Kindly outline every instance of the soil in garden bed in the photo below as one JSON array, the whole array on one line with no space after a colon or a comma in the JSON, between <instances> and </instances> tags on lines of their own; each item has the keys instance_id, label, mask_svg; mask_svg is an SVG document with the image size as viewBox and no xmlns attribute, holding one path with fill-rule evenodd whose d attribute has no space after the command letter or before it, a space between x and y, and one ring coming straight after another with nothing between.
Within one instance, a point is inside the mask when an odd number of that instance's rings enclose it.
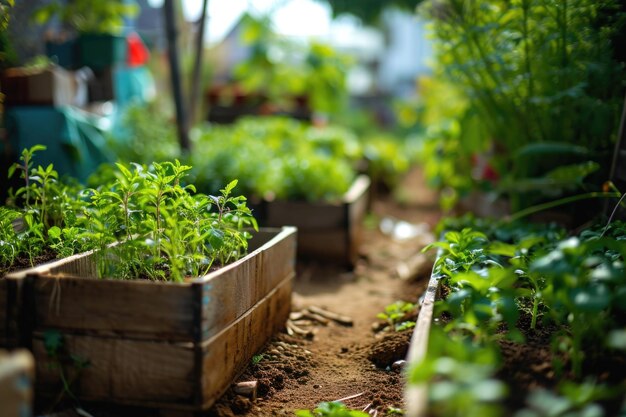
<instances>
[{"instance_id":1,"label":"soil in garden bed","mask_svg":"<svg viewBox=\"0 0 626 417\"><path fill-rule=\"evenodd\" d=\"M27 257L23 257L17 258L11 267L7 272L6 270L6 274L20 270L29 268L56 260L56 254L50 251L44 251L43 253L33 258L31 264L31 260Z\"/></svg>"},{"instance_id":2,"label":"soil in garden bed","mask_svg":"<svg viewBox=\"0 0 626 417\"><path fill-rule=\"evenodd\" d=\"M499 341L503 364L497 376L507 383L509 387L509 395L505 404L510 410L518 410L526 406L525 402L530 392L538 388L553 390L565 379L575 380L575 376L568 374L570 365L566 354L552 352L551 341L552 335L557 333L559 329L555 326L546 327L540 324L532 332L529 325L530 319L521 318L519 325L526 339L524 343L517 343L506 340ZM587 357L583 373L586 379L592 379L599 383L607 382L611 385L621 384L626 378L626 354L617 351L600 353L594 357ZM616 415L623 399L617 398L616 401L601 402L605 408L607 415ZM563 363L563 370L559 371L554 363Z\"/></svg>"}]
</instances>

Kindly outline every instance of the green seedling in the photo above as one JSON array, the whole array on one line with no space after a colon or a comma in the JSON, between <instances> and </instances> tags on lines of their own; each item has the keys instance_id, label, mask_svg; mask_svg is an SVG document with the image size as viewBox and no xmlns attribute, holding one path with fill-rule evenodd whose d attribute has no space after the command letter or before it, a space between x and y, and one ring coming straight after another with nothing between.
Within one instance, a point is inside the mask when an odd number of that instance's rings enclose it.
<instances>
[{"instance_id":1,"label":"green seedling","mask_svg":"<svg viewBox=\"0 0 626 417\"><path fill-rule=\"evenodd\" d=\"M362 411L349 409L346 405L341 402L322 402L313 410L297 410L294 414L298 417L369 417L370 415Z\"/></svg>"},{"instance_id":2,"label":"green seedling","mask_svg":"<svg viewBox=\"0 0 626 417\"><path fill-rule=\"evenodd\" d=\"M377 318L383 320L387 323L387 327L395 330L396 331L402 331L411 328L415 326L415 322L411 320L405 320L406 316L410 313L415 311L416 305L412 303L403 301L397 301L385 307L385 311L377 314Z\"/></svg>"}]
</instances>

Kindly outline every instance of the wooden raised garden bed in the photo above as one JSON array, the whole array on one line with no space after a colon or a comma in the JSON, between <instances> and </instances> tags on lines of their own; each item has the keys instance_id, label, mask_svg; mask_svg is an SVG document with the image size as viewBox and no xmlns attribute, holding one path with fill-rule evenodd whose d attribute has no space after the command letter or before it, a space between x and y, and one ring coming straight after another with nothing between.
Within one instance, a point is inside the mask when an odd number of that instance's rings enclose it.
<instances>
[{"instance_id":1,"label":"wooden raised garden bed","mask_svg":"<svg viewBox=\"0 0 626 417\"><path fill-rule=\"evenodd\" d=\"M56 396L62 389L58 364L63 366L66 377L73 380L72 393L81 400L195 411L207 409L222 395L232 381L251 359L284 324L290 311L292 283L295 271L296 228L285 227L281 229L261 229L250 242L249 254L242 259L199 278L191 279L181 284L139 280L132 281L95 279L95 265L92 253L82 254L8 276L8 280L23 283L22 322L22 339L30 344L36 361L36 392L43 396ZM62 337L57 352L50 356L46 346L52 334ZM77 366L77 359L85 365Z\"/></svg>"},{"instance_id":2,"label":"wooden raised garden bed","mask_svg":"<svg viewBox=\"0 0 626 417\"><path fill-rule=\"evenodd\" d=\"M278 227L284 225L296 226L298 230L298 255L305 258L313 258L326 260L352 267L358 258L358 251L362 238L361 234L363 221L367 211L370 185L370 178L360 174L339 203L274 200L265 202L261 222L270 227Z\"/></svg>"}]
</instances>

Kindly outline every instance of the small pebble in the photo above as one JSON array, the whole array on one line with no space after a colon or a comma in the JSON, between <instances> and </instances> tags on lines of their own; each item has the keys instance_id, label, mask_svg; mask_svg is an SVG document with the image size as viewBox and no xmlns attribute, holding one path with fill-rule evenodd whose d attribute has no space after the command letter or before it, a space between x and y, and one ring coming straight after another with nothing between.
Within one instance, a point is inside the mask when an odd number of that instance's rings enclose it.
<instances>
[{"instance_id":1,"label":"small pebble","mask_svg":"<svg viewBox=\"0 0 626 417\"><path fill-rule=\"evenodd\" d=\"M313 387L314 389L318 389L321 388L321 385L317 384L314 384Z\"/></svg>"},{"instance_id":2,"label":"small pebble","mask_svg":"<svg viewBox=\"0 0 626 417\"><path fill-rule=\"evenodd\" d=\"M397 361L396 361L392 364L391 369L395 371L401 371L406 365L406 361L404 360L399 360Z\"/></svg>"},{"instance_id":3,"label":"small pebble","mask_svg":"<svg viewBox=\"0 0 626 417\"><path fill-rule=\"evenodd\" d=\"M285 349L282 345L278 345L276 349L279 351L284 351Z\"/></svg>"},{"instance_id":4,"label":"small pebble","mask_svg":"<svg viewBox=\"0 0 626 417\"><path fill-rule=\"evenodd\" d=\"M278 355L276 356L280 355L280 351L276 349L273 349L268 352L273 355Z\"/></svg>"}]
</instances>

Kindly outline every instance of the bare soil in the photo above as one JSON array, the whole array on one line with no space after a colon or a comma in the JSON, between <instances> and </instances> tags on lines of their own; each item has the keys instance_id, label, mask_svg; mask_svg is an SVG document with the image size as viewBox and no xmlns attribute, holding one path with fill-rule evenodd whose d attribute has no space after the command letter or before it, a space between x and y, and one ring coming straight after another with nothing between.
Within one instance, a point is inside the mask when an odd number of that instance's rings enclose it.
<instances>
[{"instance_id":1,"label":"bare soil","mask_svg":"<svg viewBox=\"0 0 626 417\"><path fill-rule=\"evenodd\" d=\"M394 332L380 329L385 326L376 317L387 305L399 300L416 303L425 290L430 273L430 263L417 269L417 276L410 279L399 279L396 269L420 252L421 248L432 241L432 233L422 233L414 237L400 240L380 230L380 222L383 218L401 220L414 224L426 223L431 231L439 216L435 196L425 188L418 172L413 172L404 182L400 191L403 205L390 196L378 196L371 206L372 218L368 221L361 250L361 259L352 272L318 261L299 265L292 302L292 312L306 311L306 307L315 306L350 318L354 321L350 327L331 320L326 325L312 320L310 324L302 320L295 321L300 328L310 331L308 335L281 333L260 354L258 363L248 367L237 381L258 381L258 397L254 401L236 394L231 390L215 405L208 415L221 417L240 416L292 416L297 409L313 409L319 402L340 400L352 408L384 414L390 407L403 409L403 379L400 366L394 362L405 359L412 331Z\"/></svg>"}]
</instances>

